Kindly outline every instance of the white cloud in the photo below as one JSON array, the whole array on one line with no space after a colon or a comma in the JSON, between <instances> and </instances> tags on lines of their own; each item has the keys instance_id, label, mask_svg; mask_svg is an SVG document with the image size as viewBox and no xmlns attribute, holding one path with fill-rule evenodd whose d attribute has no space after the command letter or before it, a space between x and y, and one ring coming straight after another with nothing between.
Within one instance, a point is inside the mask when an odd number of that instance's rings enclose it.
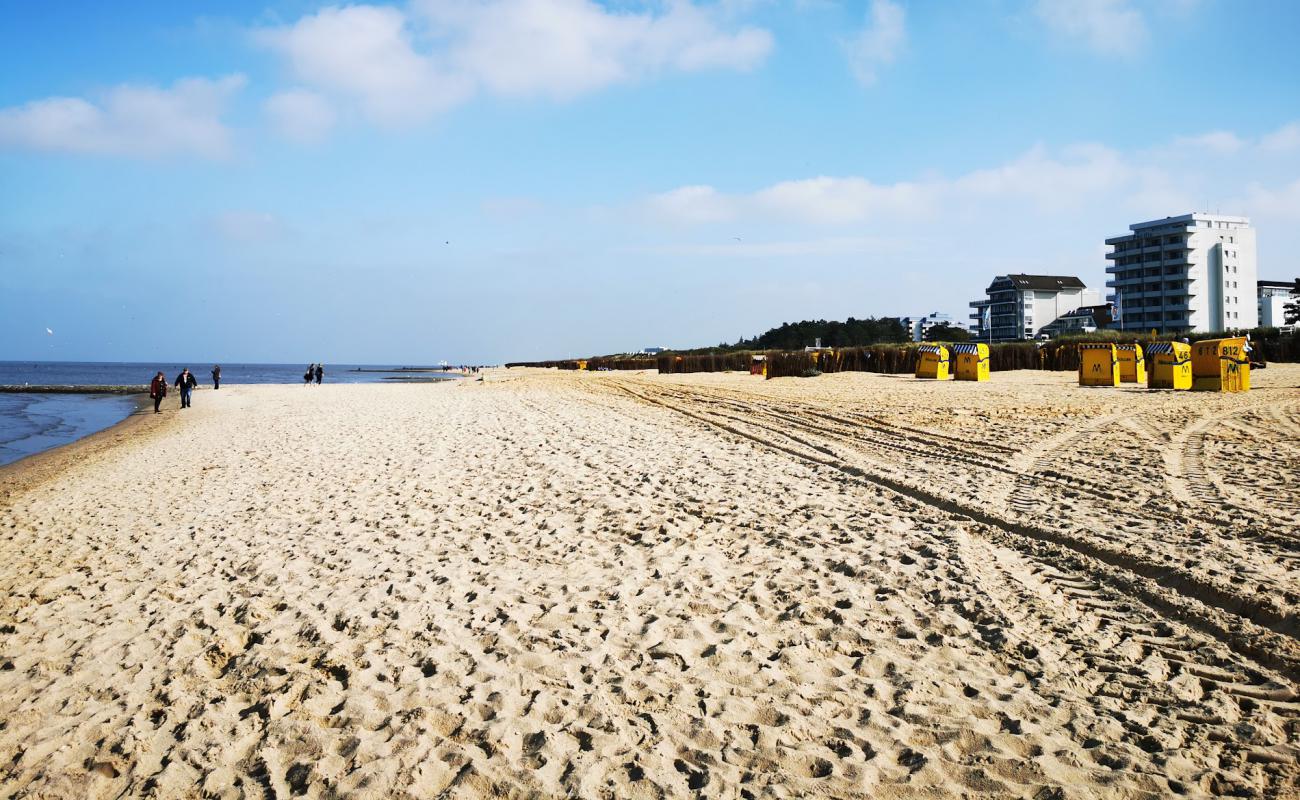
<instances>
[{"instance_id":1,"label":"white cloud","mask_svg":"<svg viewBox=\"0 0 1300 800\"><path fill-rule=\"evenodd\" d=\"M1036 0L1035 13L1052 31L1065 38L1078 41L1098 53L1110 55L1130 55L1137 51L1147 39L1147 27L1142 13L1132 6L1129 0Z\"/></svg>"},{"instance_id":2,"label":"white cloud","mask_svg":"<svg viewBox=\"0 0 1300 800\"><path fill-rule=\"evenodd\" d=\"M405 15L397 8L360 5L326 8L287 27L260 31L257 38L286 58L296 78L305 83L355 99L371 118L383 124L398 124L423 117L461 102L471 91L465 80L450 75L414 49Z\"/></svg>"},{"instance_id":3,"label":"white cloud","mask_svg":"<svg viewBox=\"0 0 1300 800\"><path fill-rule=\"evenodd\" d=\"M664 220L689 224L726 221L738 217L739 210L734 200L723 195L711 186L698 185L681 187L664 193L651 196L647 201L647 206L653 215Z\"/></svg>"},{"instance_id":4,"label":"white cloud","mask_svg":"<svg viewBox=\"0 0 1300 800\"><path fill-rule=\"evenodd\" d=\"M463 18L458 39L450 55L457 68L490 90L502 94L530 94L568 97L660 72L688 72L716 68L748 70L760 63L771 49L771 34L749 27L730 34L720 31L708 13L691 3L673 3L662 15L614 13L589 0L499 0L481 5Z\"/></svg>"},{"instance_id":5,"label":"white cloud","mask_svg":"<svg viewBox=\"0 0 1300 800\"><path fill-rule=\"evenodd\" d=\"M873 0L869 11L867 24L856 36L844 45L851 69L856 79L864 86L871 86L877 81L879 69L894 62L904 45L906 38L904 8L891 0Z\"/></svg>"},{"instance_id":6,"label":"white cloud","mask_svg":"<svg viewBox=\"0 0 1300 800\"><path fill-rule=\"evenodd\" d=\"M1270 153L1286 153L1300 151L1300 122L1292 122L1265 136L1261 139L1260 146L1263 151Z\"/></svg>"},{"instance_id":7,"label":"white cloud","mask_svg":"<svg viewBox=\"0 0 1300 800\"><path fill-rule=\"evenodd\" d=\"M830 237L817 239L778 241L750 241L733 239L724 243L671 244L627 249L627 252L648 253L658 255L683 256L702 256L714 258L738 258L743 259L812 256L831 256L879 253L896 245L892 242L870 237Z\"/></svg>"},{"instance_id":8,"label":"white cloud","mask_svg":"<svg viewBox=\"0 0 1300 800\"><path fill-rule=\"evenodd\" d=\"M143 86L121 85L106 91L98 103L79 98L54 97L0 110L0 146L45 151L127 156L148 158L192 154L210 158L224 158L230 154L230 132L220 119L230 99L245 85L244 75L231 75L214 80L195 78L180 79L167 89Z\"/></svg>"},{"instance_id":9,"label":"white cloud","mask_svg":"<svg viewBox=\"0 0 1300 800\"><path fill-rule=\"evenodd\" d=\"M336 114L328 100L318 93L304 90L292 90L276 94L266 100L262 108L273 126L281 135L298 142L309 143L321 141L333 127L336 121Z\"/></svg>"},{"instance_id":10,"label":"white cloud","mask_svg":"<svg viewBox=\"0 0 1300 800\"><path fill-rule=\"evenodd\" d=\"M998 167L976 170L951 180L941 178L880 184L859 176L832 177L826 176L780 182L749 193L726 194L709 185L687 186L652 196L645 202L655 217L677 223L696 224L754 218L772 222L835 226L860 224L874 220L931 219L942 212L987 209L991 201L1016 201L1035 209L1060 209L1091 202L1123 187L1138 191L1159 176L1126 163L1119 153L1099 145L1068 146L1055 156L1037 146L1018 158Z\"/></svg>"},{"instance_id":11,"label":"white cloud","mask_svg":"<svg viewBox=\"0 0 1300 800\"><path fill-rule=\"evenodd\" d=\"M1031 199L1036 203L1059 207L1076 203L1078 197L1103 193L1122 185L1134 172L1114 150L1095 144L1081 144L1064 148L1060 157L1052 157L1045 148L1037 146L1013 161L995 168L976 170L952 182L950 187L960 193L986 197L995 196L1014 196Z\"/></svg>"},{"instance_id":12,"label":"white cloud","mask_svg":"<svg viewBox=\"0 0 1300 800\"><path fill-rule=\"evenodd\" d=\"M1188 148L1208 150L1220 154L1232 154L1241 150L1246 146L1246 142L1232 132L1224 131L1215 131L1195 136L1187 137L1181 137L1175 140L1174 145Z\"/></svg>"},{"instance_id":13,"label":"white cloud","mask_svg":"<svg viewBox=\"0 0 1300 800\"><path fill-rule=\"evenodd\" d=\"M417 122L469 99L479 90L498 94L566 98L661 73L717 69L750 70L762 62L773 47L769 32L749 26L726 32L713 8L673 1L660 13L614 11L590 0L439 0L416 4L409 13L391 6L359 5L326 8L291 25L259 31L256 38L286 58L296 78L305 85L354 100L371 119L388 125Z\"/></svg>"},{"instance_id":14,"label":"white cloud","mask_svg":"<svg viewBox=\"0 0 1300 800\"><path fill-rule=\"evenodd\" d=\"M820 176L814 178L781 182L756 192L752 197L752 203L760 211L780 218L819 224L834 224L861 221L880 213L910 213L924 212L930 204L926 189L920 185L908 183L880 185L859 177L840 178Z\"/></svg>"},{"instance_id":15,"label":"white cloud","mask_svg":"<svg viewBox=\"0 0 1300 800\"><path fill-rule=\"evenodd\" d=\"M1300 178L1277 189L1268 189L1256 182L1249 187L1247 195L1249 206L1257 213L1292 221L1300 221Z\"/></svg>"}]
</instances>

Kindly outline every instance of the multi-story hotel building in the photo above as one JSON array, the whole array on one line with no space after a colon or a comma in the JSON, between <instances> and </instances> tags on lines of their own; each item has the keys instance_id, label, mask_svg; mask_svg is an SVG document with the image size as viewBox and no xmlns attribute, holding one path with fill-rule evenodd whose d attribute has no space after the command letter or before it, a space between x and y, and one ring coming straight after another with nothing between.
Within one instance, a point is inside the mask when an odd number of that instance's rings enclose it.
<instances>
[{"instance_id":1,"label":"multi-story hotel building","mask_svg":"<svg viewBox=\"0 0 1300 800\"><path fill-rule=\"evenodd\" d=\"M927 341L927 335L931 329L937 325L946 324L955 327L960 327L958 322L954 318L947 314L939 312L933 312L924 316L915 316L901 317L900 322L909 335L913 342Z\"/></svg>"},{"instance_id":2,"label":"multi-story hotel building","mask_svg":"<svg viewBox=\"0 0 1300 800\"><path fill-rule=\"evenodd\" d=\"M1211 331L1254 328L1257 324L1256 268L1256 237L1248 218L1195 213L1129 225L1131 234L1105 239L1110 247L1107 286L1113 291L1107 299L1118 307L1119 320L1111 327L1123 330L1168 332Z\"/></svg>"},{"instance_id":3,"label":"multi-story hotel building","mask_svg":"<svg viewBox=\"0 0 1300 800\"><path fill-rule=\"evenodd\" d=\"M1062 316L1077 309L1082 305L1092 305L1101 302L1097 290L1089 290L1081 280L1072 276L1010 274L996 277L986 290L986 298L970 302L973 336L982 341L1008 341L1034 339L1041 329L1049 325Z\"/></svg>"},{"instance_id":4,"label":"multi-story hotel building","mask_svg":"<svg viewBox=\"0 0 1300 800\"><path fill-rule=\"evenodd\" d=\"M1285 306L1293 300L1293 290L1297 284L1280 281L1260 280L1257 282L1258 312L1258 325L1263 326L1288 327L1285 318Z\"/></svg>"}]
</instances>

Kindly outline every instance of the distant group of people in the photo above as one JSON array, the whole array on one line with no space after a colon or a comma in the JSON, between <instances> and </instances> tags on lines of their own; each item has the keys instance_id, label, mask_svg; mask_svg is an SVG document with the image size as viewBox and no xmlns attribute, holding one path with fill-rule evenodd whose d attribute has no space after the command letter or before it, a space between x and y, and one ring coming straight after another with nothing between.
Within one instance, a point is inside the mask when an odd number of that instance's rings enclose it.
<instances>
[{"instance_id":1,"label":"distant group of people","mask_svg":"<svg viewBox=\"0 0 1300 800\"><path fill-rule=\"evenodd\" d=\"M191 408L192 392L198 386L198 382L194 374L187 368L183 368L172 383L180 391L180 409ZM164 372L159 370L151 381L149 395L154 402L154 413L161 413L161 402L168 394L169 384ZM211 372L214 390L220 389L221 369L220 365L214 365Z\"/></svg>"},{"instance_id":2,"label":"distant group of people","mask_svg":"<svg viewBox=\"0 0 1300 800\"><path fill-rule=\"evenodd\" d=\"M180 409L191 408L192 391L198 386L197 378L188 368L184 368L170 384L163 370L158 371L150 383L149 394L154 403L154 413L161 413L161 404L171 387L178 388L180 395ZM323 382L324 372L323 364L313 363L307 367L303 377L305 386L314 383L318 385ZM214 365L211 371L213 390L220 390L222 370L220 365Z\"/></svg>"}]
</instances>

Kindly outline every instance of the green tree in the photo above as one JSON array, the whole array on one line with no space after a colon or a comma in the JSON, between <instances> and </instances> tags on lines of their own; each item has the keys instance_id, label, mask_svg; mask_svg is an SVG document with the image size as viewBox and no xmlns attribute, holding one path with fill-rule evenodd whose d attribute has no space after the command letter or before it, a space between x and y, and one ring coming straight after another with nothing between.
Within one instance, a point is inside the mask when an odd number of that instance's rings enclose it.
<instances>
[{"instance_id":1,"label":"green tree","mask_svg":"<svg viewBox=\"0 0 1300 800\"><path fill-rule=\"evenodd\" d=\"M813 345L819 338L823 346L835 348L861 346L873 344L905 342L909 336L898 318L876 318L860 319L850 318L844 321L810 320L783 324L751 339L743 339L737 342L733 349L769 349L794 350Z\"/></svg>"},{"instance_id":2,"label":"green tree","mask_svg":"<svg viewBox=\"0 0 1300 800\"><path fill-rule=\"evenodd\" d=\"M1291 302L1287 303L1283 306L1286 324L1291 325L1300 324L1300 277L1295 280L1295 285L1291 292Z\"/></svg>"},{"instance_id":3,"label":"green tree","mask_svg":"<svg viewBox=\"0 0 1300 800\"><path fill-rule=\"evenodd\" d=\"M967 329L946 323L939 323L926 330L925 341L954 342L966 342L971 340L971 334Z\"/></svg>"}]
</instances>

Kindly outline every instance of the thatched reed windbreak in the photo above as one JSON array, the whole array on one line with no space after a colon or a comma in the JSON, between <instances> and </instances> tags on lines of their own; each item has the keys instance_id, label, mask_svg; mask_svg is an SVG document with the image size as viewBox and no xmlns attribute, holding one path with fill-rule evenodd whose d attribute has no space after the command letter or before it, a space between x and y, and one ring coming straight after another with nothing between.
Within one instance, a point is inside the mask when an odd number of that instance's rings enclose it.
<instances>
[{"instance_id":1,"label":"thatched reed windbreak","mask_svg":"<svg viewBox=\"0 0 1300 800\"><path fill-rule=\"evenodd\" d=\"M657 359L650 357L595 357L587 360L586 369L590 371L609 370L646 370L655 369L657 365Z\"/></svg>"},{"instance_id":2,"label":"thatched reed windbreak","mask_svg":"<svg viewBox=\"0 0 1300 800\"><path fill-rule=\"evenodd\" d=\"M589 359L578 360L574 359L530 362L511 362L504 364L506 368L522 367L541 368L554 368L562 370L582 370L595 371L604 369L611 370L643 370L654 369L657 363L655 358L648 357L598 357Z\"/></svg>"},{"instance_id":3,"label":"thatched reed windbreak","mask_svg":"<svg viewBox=\"0 0 1300 800\"><path fill-rule=\"evenodd\" d=\"M509 362L503 365L506 368L554 368L564 370L577 370L581 367L578 360L552 360L550 361L522 362Z\"/></svg>"},{"instance_id":4,"label":"thatched reed windbreak","mask_svg":"<svg viewBox=\"0 0 1300 800\"><path fill-rule=\"evenodd\" d=\"M678 374L706 372L749 371L755 353L744 351L713 354L681 355L663 354L658 357L656 365L660 374Z\"/></svg>"},{"instance_id":5,"label":"thatched reed windbreak","mask_svg":"<svg viewBox=\"0 0 1300 800\"><path fill-rule=\"evenodd\" d=\"M662 354L657 357L637 356L596 357L585 361L569 360L506 363L506 367L537 367L570 370L585 369L638 370L657 369L662 374L679 374L700 372L748 372L755 355L766 356L768 377L801 376L815 370L824 373L856 371L890 374L910 374L916 370L917 349L915 344L884 344L819 351L816 355L798 350L761 352L739 351L686 355ZM1041 342L1010 342L990 345L990 371L1034 369L1075 372L1079 366L1078 344L1090 342L1150 342L1151 336L1117 331L1105 331L1085 336ZM1251 332L1254 361L1300 362L1300 334L1283 332L1275 328L1260 328ZM1229 333L1202 333L1190 335L1192 341L1228 337ZM1164 335L1157 340L1181 339L1175 335Z\"/></svg>"},{"instance_id":6,"label":"thatched reed windbreak","mask_svg":"<svg viewBox=\"0 0 1300 800\"><path fill-rule=\"evenodd\" d=\"M1293 333L1287 336L1279 336L1275 338L1264 338L1252 343L1265 361L1271 361L1293 363L1300 362L1300 334Z\"/></svg>"}]
</instances>

